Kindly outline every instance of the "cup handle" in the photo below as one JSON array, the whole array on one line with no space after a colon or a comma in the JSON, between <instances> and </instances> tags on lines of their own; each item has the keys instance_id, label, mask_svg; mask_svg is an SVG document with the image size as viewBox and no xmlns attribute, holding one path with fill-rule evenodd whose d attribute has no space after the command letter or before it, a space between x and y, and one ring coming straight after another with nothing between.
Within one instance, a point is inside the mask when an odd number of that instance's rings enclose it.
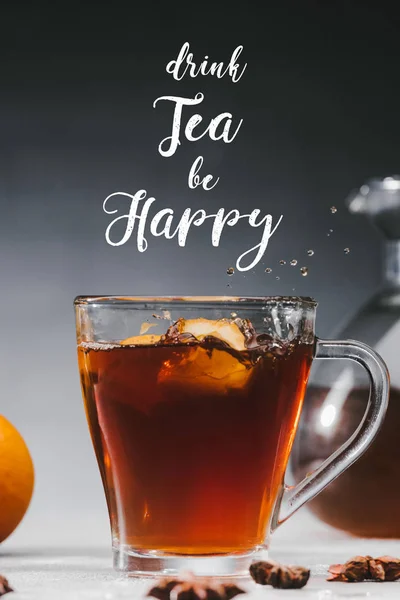
<instances>
[{"instance_id":1,"label":"cup handle","mask_svg":"<svg viewBox=\"0 0 400 600\"><path fill-rule=\"evenodd\" d=\"M271 527L272 531L284 522L305 503L313 498L357 460L367 449L373 441L383 422L388 404L390 379L387 368L381 357L367 345L359 342L350 340L340 341L334 341L316 340L315 359L350 359L362 365L367 371L370 381L370 391L368 404L362 421L357 429L350 438L315 470L307 475L301 482L294 486L284 486L281 498L277 505Z\"/></svg>"}]
</instances>

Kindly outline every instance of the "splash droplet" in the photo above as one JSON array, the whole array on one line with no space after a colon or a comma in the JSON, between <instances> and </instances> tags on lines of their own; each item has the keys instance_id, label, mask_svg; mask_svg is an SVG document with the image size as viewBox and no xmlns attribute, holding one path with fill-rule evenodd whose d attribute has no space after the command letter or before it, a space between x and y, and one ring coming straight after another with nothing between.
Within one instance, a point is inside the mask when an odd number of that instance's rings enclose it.
<instances>
[{"instance_id":1,"label":"splash droplet","mask_svg":"<svg viewBox=\"0 0 400 600\"><path fill-rule=\"evenodd\" d=\"M309 249L308 251L307 249L307 255L311 257L312 256L314 255L314 251L313 249Z\"/></svg>"},{"instance_id":2,"label":"splash droplet","mask_svg":"<svg viewBox=\"0 0 400 600\"><path fill-rule=\"evenodd\" d=\"M229 288L232 286L229 284L228 284L225 286Z\"/></svg>"},{"instance_id":3,"label":"splash droplet","mask_svg":"<svg viewBox=\"0 0 400 600\"><path fill-rule=\"evenodd\" d=\"M330 209L331 213L333 214L337 213L337 208L334 206L333 205Z\"/></svg>"},{"instance_id":4,"label":"splash droplet","mask_svg":"<svg viewBox=\"0 0 400 600\"><path fill-rule=\"evenodd\" d=\"M278 276L276 276L276 280L280 280L280 277Z\"/></svg>"},{"instance_id":5,"label":"splash droplet","mask_svg":"<svg viewBox=\"0 0 400 600\"><path fill-rule=\"evenodd\" d=\"M232 311L231 316L232 318L236 318L237 317L237 313L233 312Z\"/></svg>"},{"instance_id":6,"label":"splash droplet","mask_svg":"<svg viewBox=\"0 0 400 600\"><path fill-rule=\"evenodd\" d=\"M233 267L229 267L227 270L227 274L231 276L232 275L234 274L234 269Z\"/></svg>"},{"instance_id":7,"label":"splash droplet","mask_svg":"<svg viewBox=\"0 0 400 600\"><path fill-rule=\"evenodd\" d=\"M290 261L290 265L292 266L296 266L298 261L296 260L298 259L293 259Z\"/></svg>"},{"instance_id":8,"label":"splash droplet","mask_svg":"<svg viewBox=\"0 0 400 600\"><path fill-rule=\"evenodd\" d=\"M307 276L308 274L308 268L306 267L301 267L300 270L302 276Z\"/></svg>"},{"instance_id":9,"label":"splash droplet","mask_svg":"<svg viewBox=\"0 0 400 600\"><path fill-rule=\"evenodd\" d=\"M281 266L285 265L286 263L286 261L284 260L280 260L279 263Z\"/></svg>"},{"instance_id":10,"label":"splash droplet","mask_svg":"<svg viewBox=\"0 0 400 600\"><path fill-rule=\"evenodd\" d=\"M334 230L333 229L329 229L329 232L327 234L328 237L332 234Z\"/></svg>"},{"instance_id":11,"label":"splash droplet","mask_svg":"<svg viewBox=\"0 0 400 600\"><path fill-rule=\"evenodd\" d=\"M344 252L345 254L349 254L350 252L350 248L346 247L345 249L344 247Z\"/></svg>"},{"instance_id":12,"label":"splash droplet","mask_svg":"<svg viewBox=\"0 0 400 600\"><path fill-rule=\"evenodd\" d=\"M265 272L269 274L270 273L272 272L272 269L268 267L268 268L265 269Z\"/></svg>"}]
</instances>

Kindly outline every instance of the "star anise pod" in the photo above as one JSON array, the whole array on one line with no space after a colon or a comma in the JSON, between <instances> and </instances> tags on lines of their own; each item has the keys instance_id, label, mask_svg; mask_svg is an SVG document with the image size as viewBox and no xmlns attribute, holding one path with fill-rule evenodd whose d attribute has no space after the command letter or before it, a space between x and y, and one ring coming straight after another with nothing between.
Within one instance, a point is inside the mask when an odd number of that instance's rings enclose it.
<instances>
[{"instance_id":1,"label":"star anise pod","mask_svg":"<svg viewBox=\"0 0 400 600\"><path fill-rule=\"evenodd\" d=\"M310 570L300 566L290 566L282 565L274 561L261 561L253 563L250 567L250 574L256 583L263 585L270 585L275 588L288 589L298 589L305 586L310 576Z\"/></svg>"},{"instance_id":2,"label":"star anise pod","mask_svg":"<svg viewBox=\"0 0 400 600\"><path fill-rule=\"evenodd\" d=\"M339 564L330 566L328 571L332 574L329 578L330 581L340 581L359 582L369 577L369 562L373 558L369 556L356 556L343 565Z\"/></svg>"},{"instance_id":3,"label":"star anise pod","mask_svg":"<svg viewBox=\"0 0 400 600\"><path fill-rule=\"evenodd\" d=\"M384 581L389 581L391 582L400 579L400 559L389 556L384 556L373 559L377 569L378 568L383 569L385 577L384 576ZM370 571L371 569L371 563L370 565Z\"/></svg>"},{"instance_id":4,"label":"star anise pod","mask_svg":"<svg viewBox=\"0 0 400 600\"><path fill-rule=\"evenodd\" d=\"M175 579L164 578L159 580L154 587L151 588L147 594L147 596L155 598L159 600L169 600L171 591L176 585L183 583L179 580Z\"/></svg>"},{"instance_id":5,"label":"star anise pod","mask_svg":"<svg viewBox=\"0 0 400 600\"><path fill-rule=\"evenodd\" d=\"M380 581L395 581L400 579L400 559L388 556L384 556L375 558L368 556L357 556L342 564L331 565L328 570L330 574L327 579L329 581L354 582L360 582L365 580Z\"/></svg>"},{"instance_id":6,"label":"star anise pod","mask_svg":"<svg viewBox=\"0 0 400 600\"><path fill-rule=\"evenodd\" d=\"M369 574L368 579L379 581L384 581L385 579L385 570L382 563L380 561L376 560L371 557L369 561Z\"/></svg>"},{"instance_id":7,"label":"star anise pod","mask_svg":"<svg viewBox=\"0 0 400 600\"><path fill-rule=\"evenodd\" d=\"M9 585L8 581L4 576L0 575L0 596L2 596L8 593L13 591L13 588Z\"/></svg>"},{"instance_id":8,"label":"star anise pod","mask_svg":"<svg viewBox=\"0 0 400 600\"><path fill-rule=\"evenodd\" d=\"M237 595L246 592L240 588L236 584L227 582L221 583L211 578L207 578L203 577L197 578L193 575L189 574L187 578L181 579L162 579L149 591L147 595L162 600L230 600Z\"/></svg>"}]
</instances>

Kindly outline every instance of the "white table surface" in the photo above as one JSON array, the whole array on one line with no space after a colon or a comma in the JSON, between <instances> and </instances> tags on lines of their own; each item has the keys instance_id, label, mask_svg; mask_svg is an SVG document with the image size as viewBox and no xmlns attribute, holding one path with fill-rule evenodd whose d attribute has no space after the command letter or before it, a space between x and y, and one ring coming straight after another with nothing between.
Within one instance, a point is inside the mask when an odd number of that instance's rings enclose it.
<instances>
[{"instance_id":1,"label":"white table surface","mask_svg":"<svg viewBox=\"0 0 400 600\"><path fill-rule=\"evenodd\" d=\"M81 523L64 519L57 523L44 519L40 524L36 521L21 526L16 534L0 547L0 573L6 576L16 592L5 597L15 600L99 600L136 599L143 598L152 581L125 577L112 570L107 528L103 518L99 522L94 515L92 522L89 518ZM350 599L400 598L400 583L366 583L350 584L325 582L328 564L345 561L355 554L368 554L376 556L385 554L400 555L400 541L356 539L329 528L317 521L303 509L275 533L271 549L271 557L288 564L300 564L311 568L311 579L303 590L274 590L270 587L258 586L250 581L242 584L249 591L249 599L256 600L280 598L286 600L294 598L321 600Z\"/></svg>"}]
</instances>

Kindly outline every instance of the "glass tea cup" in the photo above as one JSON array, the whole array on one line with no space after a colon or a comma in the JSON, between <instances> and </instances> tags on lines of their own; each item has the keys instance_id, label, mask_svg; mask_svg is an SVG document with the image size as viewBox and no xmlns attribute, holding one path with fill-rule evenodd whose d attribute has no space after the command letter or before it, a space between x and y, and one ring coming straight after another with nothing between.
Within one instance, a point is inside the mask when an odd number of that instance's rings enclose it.
<instances>
[{"instance_id":1,"label":"glass tea cup","mask_svg":"<svg viewBox=\"0 0 400 600\"><path fill-rule=\"evenodd\" d=\"M137 575L176 575L183 569L201 575L236 576L248 574L249 563L266 557L271 533L292 514L350 466L371 444L384 418L388 400L388 372L382 359L370 347L356 341L325 341L317 339L314 332L316 304L311 298L291 297L81 297L75 299L79 367L86 413L106 496L110 520L115 569ZM312 359L351 359L366 368L370 379L370 401L358 430L341 448L296 486L285 486L284 477L303 402Z\"/></svg>"}]
</instances>

